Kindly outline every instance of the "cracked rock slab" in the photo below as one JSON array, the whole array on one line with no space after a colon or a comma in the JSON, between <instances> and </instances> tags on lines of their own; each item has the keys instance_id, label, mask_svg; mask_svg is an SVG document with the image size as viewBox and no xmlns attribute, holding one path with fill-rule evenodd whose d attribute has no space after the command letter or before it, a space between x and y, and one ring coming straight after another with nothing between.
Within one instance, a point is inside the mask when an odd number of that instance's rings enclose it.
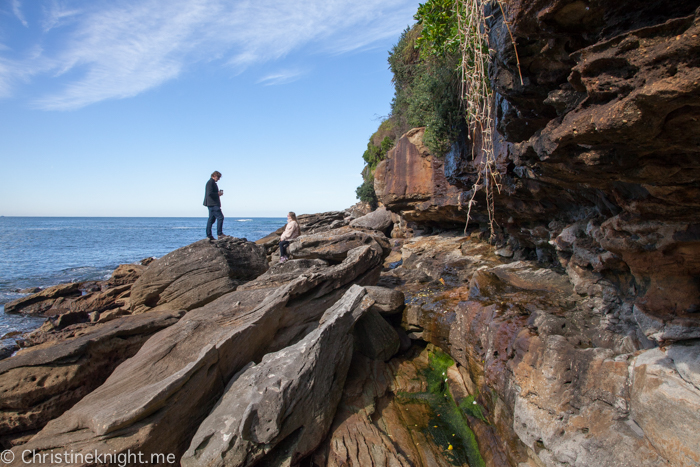
<instances>
[{"instance_id":1,"label":"cracked rock slab","mask_svg":"<svg viewBox=\"0 0 700 467\"><path fill-rule=\"evenodd\" d=\"M381 253L367 245L350 251L343 263L324 269L299 273L294 280L280 285L266 275L259 284L255 281L200 308L190 311L176 324L156 334L148 340L136 355L119 366L102 386L86 396L60 417L52 421L25 445L16 448L15 465L21 465L21 451L27 449L46 452L59 448L75 452L113 452L170 453L179 459L187 448L200 422L204 420L222 394L231 377L252 361L259 361L265 354L279 350L298 342L319 326L319 318L354 283L376 280L376 270L381 267Z\"/></svg>"},{"instance_id":2,"label":"cracked rock slab","mask_svg":"<svg viewBox=\"0 0 700 467\"><path fill-rule=\"evenodd\" d=\"M248 366L233 378L216 407L200 426L181 462L183 467L246 466L282 458L295 461L312 451L322 440L330 425L341 395L351 358L353 346L352 327L368 308L361 306L365 292L362 287L352 286L340 300L324 313L319 327L296 344L265 356L260 364Z\"/></svg>"},{"instance_id":3,"label":"cracked rock slab","mask_svg":"<svg viewBox=\"0 0 700 467\"><path fill-rule=\"evenodd\" d=\"M131 305L133 313L167 309L172 310L183 309L188 311L202 306L235 289L240 285L257 277L267 270L267 263L264 248L244 239L228 238L216 241L202 240L176 250L153 262L132 286L131 293Z\"/></svg>"}]
</instances>

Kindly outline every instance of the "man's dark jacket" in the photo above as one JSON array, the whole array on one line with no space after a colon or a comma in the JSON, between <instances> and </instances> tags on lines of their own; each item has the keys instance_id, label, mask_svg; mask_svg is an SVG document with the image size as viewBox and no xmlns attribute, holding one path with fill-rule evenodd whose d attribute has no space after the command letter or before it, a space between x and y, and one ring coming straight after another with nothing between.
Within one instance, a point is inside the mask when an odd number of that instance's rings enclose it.
<instances>
[{"instance_id":1,"label":"man's dark jacket","mask_svg":"<svg viewBox=\"0 0 700 467\"><path fill-rule=\"evenodd\" d=\"M206 185L205 193L204 206L210 207L215 206L221 207L218 185L213 178L210 178Z\"/></svg>"}]
</instances>

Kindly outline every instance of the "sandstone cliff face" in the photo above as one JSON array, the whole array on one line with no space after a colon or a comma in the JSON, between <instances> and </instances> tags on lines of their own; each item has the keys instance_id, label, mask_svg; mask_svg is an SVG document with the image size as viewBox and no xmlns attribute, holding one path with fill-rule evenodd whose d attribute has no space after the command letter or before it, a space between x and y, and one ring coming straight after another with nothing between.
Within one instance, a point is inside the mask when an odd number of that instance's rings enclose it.
<instances>
[{"instance_id":1,"label":"sandstone cliff face","mask_svg":"<svg viewBox=\"0 0 700 467\"><path fill-rule=\"evenodd\" d=\"M409 131L398 140L395 147L389 151L385 160L379 163L374 174L377 197L388 209L400 213L405 220L411 222L459 225L464 223L467 215L459 210L459 198L461 191L447 183L444 173L442 160L430 154L422 140L425 128L418 128Z\"/></svg>"},{"instance_id":2,"label":"sandstone cliff face","mask_svg":"<svg viewBox=\"0 0 700 467\"><path fill-rule=\"evenodd\" d=\"M556 219L570 225L585 218L589 224L574 233L573 245L559 249L581 266L604 271L629 269L635 281L637 313L646 315L659 327L677 330L657 333L659 340L670 339L684 327L684 338L698 334L686 328L696 327L700 293L696 277L700 271L698 184L700 157L700 128L697 123L700 94L700 68L696 58L700 45L697 2L630 4L547 2L526 5L515 2L510 12L526 85L518 85L511 64L513 46L505 35L503 18L495 18L491 37L498 50L493 82L500 94L498 126L504 140L500 155L506 165L504 184L511 196L501 196L502 219L514 218L513 227L539 220L544 225ZM591 264L588 259L604 255L609 252L607 262ZM561 232L556 228L549 228L549 240L554 240ZM516 237L526 238L513 228L508 233ZM532 103L541 97L541 105Z\"/></svg>"},{"instance_id":3,"label":"sandstone cliff face","mask_svg":"<svg viewBox=\"0 0 700 467\"><path fill-rule=\"evenodd\" d=\"M495 197L497 227L494 250L477 248L469 238L418 237L403 244L401 265L384 275L382 282L403 289L408 296L403 325L413 338L431 342L449 352L463 370L470 391L486 407L495 438L485 434L478 441L487 447L494 438L511 466L525 461L535 465L700 465L699 395L696 339L700 338L700 214L698 203L700 155L700 22L697 2L621 2L544 0L508 2L505 19L496 4L488 3L491 47L496 51L491 76L496 95L496 146L502 189ZM435 169L419 157L416 129L401 140L377 175L376 191L387 208L417 223L453 228L460 197L470 197L477 170L469 141L458 141L444 160L444 176L453 187L442 190L430 189ZM471 225L474 239L486 218L485 201L479 193ZM521 65L522 85L506 20L514 37ZM420 205L432 214L420 219Z\"/></svg>"}]
</instances>

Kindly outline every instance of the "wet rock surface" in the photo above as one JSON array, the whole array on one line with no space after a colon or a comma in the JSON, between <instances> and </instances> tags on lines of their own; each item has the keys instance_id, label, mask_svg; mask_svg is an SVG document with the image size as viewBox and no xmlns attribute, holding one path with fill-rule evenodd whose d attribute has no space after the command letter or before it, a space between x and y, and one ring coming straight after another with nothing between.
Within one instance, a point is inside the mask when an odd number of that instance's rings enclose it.
<instances>
[{"instance_id":1,"label":"wet rock surface","mask_svg":"<svg viewBox=\"0 0 700 467\"><path fill-rule=\"evenodd\" d=\"M532 459L548 465L658 465L669 462L673 465L694 465L699 437L689 426L678 433L679 418L695 424L695 416L688 412L698 409L699 391L696 340L685 341L662 350L646 337L635 315L632 300L624 301L616 285L582 269L550 269L531 261L515 261L488 254L489 247L481 243L447 236L417 239L404 245L415 263L430 280L410 279L397 286L407 294L403 326L412 338L431 342L446 351L460 365L468 392L481 404L492 428L481 431L476 420L472 425L482 451L492 444L509 446L503 451L511 466ZM461 271L471 273L470 278L453 274L455 264L461 264ZM669 407L668 417L650 417L664 406ZM403 265L383 274L401 275ZM676 360L669 355L677 351Z\"/></svg>"}]
</instances>

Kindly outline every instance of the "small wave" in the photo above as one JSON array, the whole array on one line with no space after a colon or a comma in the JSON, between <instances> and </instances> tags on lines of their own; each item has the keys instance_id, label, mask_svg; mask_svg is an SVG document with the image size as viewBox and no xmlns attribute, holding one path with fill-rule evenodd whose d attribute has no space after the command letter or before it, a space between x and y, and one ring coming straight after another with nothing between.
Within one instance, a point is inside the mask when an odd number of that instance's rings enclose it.
<instances>
[{"instance_id":1,"label":"small wave","mask_svg":"<svg viewBox=\"0 0 700 467\"><path fill-rule=\"evenodd\" d=\"M202 227L172 227L173 230L190 230L199 229Z\"/></svg>"},{"instance_id":2,"label":"small wave","mask_svg":"<svg viewBox=\"0 0 700 467\"><path fill-rule=\"evenodd\" d=\"M239 219L236 221L241 222L250 222L254 220L252 219Z\"/></svg>"}]
</instances>

